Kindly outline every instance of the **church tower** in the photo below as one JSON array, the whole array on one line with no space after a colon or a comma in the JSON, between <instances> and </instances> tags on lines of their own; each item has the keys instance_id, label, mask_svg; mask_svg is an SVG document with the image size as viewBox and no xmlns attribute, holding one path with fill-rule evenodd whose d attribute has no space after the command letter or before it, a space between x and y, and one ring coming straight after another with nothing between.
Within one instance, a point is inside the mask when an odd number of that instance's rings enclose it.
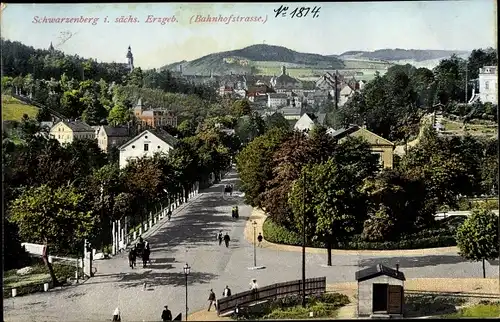
<instances>
[{"instance_id":1,"label":"church tower","mask_svg":"<svg viewBox=\"0 0 500 322\"><path fill-rule=\"evenodd\" d=\"M49 51L53 52L51 51L54 51L54 48L52 43L51 41L49 48L48 47Z\"/></svg>"},{"instance_id":2,"label":"church tower","mask_svg":"<svg viewBox=\"0 0 500 322\"><path fill-rule=\"evenodd\" d=\"M128 51L128 52L126 56L128 60L128 67L130 72L132 72L134 68L133 61L133 54L132 54L130 45L129 44Z\"/></svg>"}]
</instances>

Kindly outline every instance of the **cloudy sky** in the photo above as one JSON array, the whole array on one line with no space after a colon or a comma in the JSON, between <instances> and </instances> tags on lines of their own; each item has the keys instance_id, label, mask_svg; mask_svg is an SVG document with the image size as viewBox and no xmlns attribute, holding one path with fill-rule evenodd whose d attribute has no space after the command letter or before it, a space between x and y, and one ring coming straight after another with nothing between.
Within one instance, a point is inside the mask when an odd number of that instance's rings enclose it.
<instances>
[{"instance_id":1,"label":"cloudy sky","mask_svg":"<svg viewBox=\"0 0 500 322\"><path fill-rule=\"evenodd\" d=\"M281 4L252 4L248 3L228 4L183 4L179 3L147 4L8 4L3 10L1 20L2 38L19 41L37 48L47 48L51 42L66 53L95 58L101 61L125 62L127 47L132 46L136 66L151 68L182 60L191 60L214 52L238 49L250 45L263 43L284 46L297 51L324 54L337 54L352 50L372 50L388 48L460 50L471 50L475 48L496 47L496 6L494 0L469 0L461 1L382 2L338 3L293 3L289 5L288 14L297 6L321 7L317 19L310 16L302 18L281 17L275 18L274 12ZM261 17L261 22L195 23L196 15L223 17ZM42 23L44 18L81 18L98 18L97 23ZM162 25L158 22L146 23L148 16L171 18L175 16L175 22ZM115 23L121 16L138 18L137 23Z\"/></svg>"}]
</instances>

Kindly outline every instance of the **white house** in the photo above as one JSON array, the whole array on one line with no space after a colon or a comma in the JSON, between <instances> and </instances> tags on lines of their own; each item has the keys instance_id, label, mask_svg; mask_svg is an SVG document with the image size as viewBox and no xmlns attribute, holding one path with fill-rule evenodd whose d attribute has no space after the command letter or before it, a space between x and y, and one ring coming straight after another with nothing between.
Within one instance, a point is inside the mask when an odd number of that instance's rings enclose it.
<instances>
[{"instance_id":1,"label":"white house","mask_svg":"<svg viewBox=\"0 0 500 322\"><path fill-rule=\"evenodd\" d=\"M498 104L498 75L497 66L485 66L479 70L479 96L482 103L491 102L489 103Z\"/></svg>"},{"instance_id":2,"label":"white house","mask_svg":"<svg viewBox=\"0 0 500 322\"><path fill-rule=\"evenodd\" d=\"M119 148L120 152L119 164L120 168L125 168L129 161L130 160L141 158L145 156L150 157L157 153L163 153L168 154L171 149L173 149L177 141L176 138L164 131L158 129L146 130L124 144Z\"/></svg>"},{"instance_id":3,"label":"white house","mask_svg":"<svg viewBox=\"0 0 500 322\"><path fill-rule=\"evenodd\" d=\"M345 105L349 99L354 93L353 89L350 86L346 85L345 85L340 92L339 98L338 105L341 106Z\"/></svg>"},{"instance_id":4,"label":"white house","mask_svg":"<svg viewBox=\"0 0 500 322\"><path fill-rule=\"evenodd\" d=\"M267 94L268 98L268 102L267 107L272 108L282 107L288 105L288 97L286 94L282 93L269 93Z\"/></svg>"},{"instance_id":5,"label":"white house","mask_svg":"<svg viewBox=\"0 0 500 322\"><path fill-rule=\"evenodd\" d=\"M315 126L315 122L306 114L303 114L297 122L295 123L294 128L295 130L308 132L309 131Z\"/></svg>"}]
</instances>

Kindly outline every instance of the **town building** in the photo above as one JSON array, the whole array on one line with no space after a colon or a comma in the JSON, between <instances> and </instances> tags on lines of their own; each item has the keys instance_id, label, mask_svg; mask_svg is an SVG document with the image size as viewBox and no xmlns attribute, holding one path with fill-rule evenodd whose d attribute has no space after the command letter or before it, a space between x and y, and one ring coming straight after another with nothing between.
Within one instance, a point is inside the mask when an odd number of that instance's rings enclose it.
<instances>
[{"instance_id":1,"label":"town building","mask_svg":"<svg viewBox=\"0 0 500 322\"><path fill-rule=\"evenodd\" d=\"M369 143L372 153L377 155L379 164L381 168L387 168L392 169L393 167L394 152L395 144L384 138L383 138L372 132L363 127L356 125L351 125L351 126L334 131L330 129L326 132L341 142L348 136L356 137L360 137Z\"/></svg>"},{"instance_id":2,"label":"town building","mask_svg":"<svg viewBox=\"0 0 500 322\"><path fill-rule=\"evenodd\" d=\"M157 129L151 129L144 131L124 144L119 148L120 152L119 163L120 168L125 168L130 161L144 157L152 157L158 153L162 153L168 155L169 151L173 149L177 143L177 139L165 131Z\"/></svg>"},{"instance_id":3,"label":"town building","mask_svg":"<svg viewBox=\"0 0 500 322\"><path fill-rule=\"evenodd\" d=\"M289 102L288 96L286 94L282 93L268 93L267 95L268 99L267 106L269 108L277 108L285 106L288 106Z\"/></svg>"},{"instance_id":4,"label":"town building","mask_svg":"<svg viewBox=\"0 0 500 322\"><path fill-rule=\"evenodd\" d=\"M110 148L124 144L130 137L130 129L126 127L114 127L101 125L97 131L96 137L98 142L98 146L100 147L103 152L108 152Z\"/></svg>"},{"instance_id":5,"label":"town building","mask_svg":"<svg viewBox=\"0 0 500 322\"><path fill-rule=\"evenodd\" d=\"M89 125L80 121L72 121L66 120L56 123L50 130L50 136L58 141L62 144L71 143L75 140L80 139L95 139L95 130Z\"/></svg>"},{"instance_id":6,"label":"town building","mask_svg":"<svg viewBox=\"0 0 500 322\"><path fill-rule=\"evenodd\" d=\"M294 130L300 131L303 132L308 132L312 130L316 124L312 119L306 112L305 114L303 114L295 124L294 126Z\"/></svg>"},{"instance_id":7,"label":"town building","mask_svg":"<svg viewBox=\"0 0 500 322\"><path fill-rule=\"evenodd\" d=\"M139 99L138 102L134 108L134 114L137 119L145 124L149 125L151 127L156 128L156 127L169 125L173 127L177 127L177 116L173 113L164 109L158 109L160 108L152 109L147 109L143 104L141 99Z\"/></svg>"},{"instance_id":8,"label":"town building","mask_svg":"<svg viewBox=\"0 0 500 322\"><path fill-rule=\"evenodd\" d=\"M498 103L498 73L497 66L485 66L479 70L479 96L482 103L486 103L488 102L497 105Z\"/></svg>"},{"instance_id":9,"label":"town building","mask_svg":"<svg viewBox=\"0 0 500 322\"><path fill-rule=\"evenodd\" d=\"M288 75L287 71L285 66L282 66L282 70L280 75L271 79L271 84L274 90L279 93L281 91L285 91L288 89L295 89L302 88L302 82Z\"/></svg>"}]
</instances>

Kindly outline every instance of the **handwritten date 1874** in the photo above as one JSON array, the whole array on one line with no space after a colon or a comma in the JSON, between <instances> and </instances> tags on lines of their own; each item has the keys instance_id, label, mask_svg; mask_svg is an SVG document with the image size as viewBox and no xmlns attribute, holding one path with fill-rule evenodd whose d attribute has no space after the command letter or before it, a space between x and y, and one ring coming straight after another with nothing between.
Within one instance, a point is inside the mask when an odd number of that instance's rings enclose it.
<instances>
[{"instance_id":1,"label":"handwritten date 1874","mask_svg":"<svg viewBox=\"0 0 500 322\"><path fill-rule=\"evenodd\" d=\"M278 16L285 17L288 15L291 18L304 18L308 16L308 15L312 17L312 18L316 18L319 17L319 14L321 7L316 6L314 7L295 7L292 11L288 11L290 8L286 6L282 5L278 8L274 10L275 14L275 18L280 17Z\"/></svg>"}]
</instances>

